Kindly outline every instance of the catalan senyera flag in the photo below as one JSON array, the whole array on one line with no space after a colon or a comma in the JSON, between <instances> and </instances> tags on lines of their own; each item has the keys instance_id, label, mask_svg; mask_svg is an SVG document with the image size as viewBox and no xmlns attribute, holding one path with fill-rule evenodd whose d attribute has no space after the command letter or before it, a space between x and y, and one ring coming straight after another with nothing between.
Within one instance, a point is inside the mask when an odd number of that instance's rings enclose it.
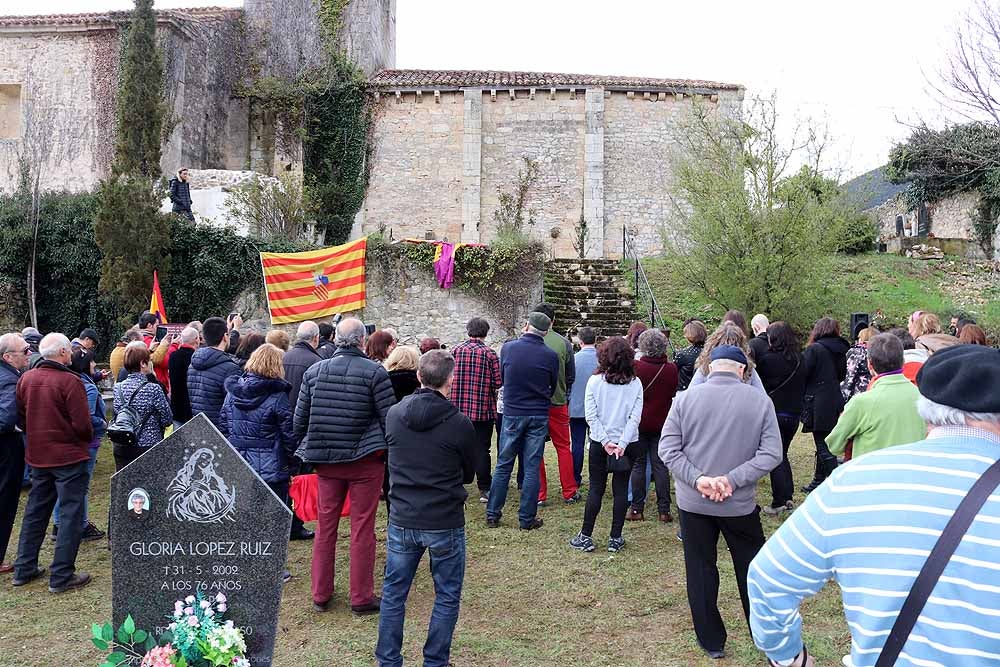
<instances>
[{"instance_id":1,"label":"catalan senyera flag","mask_svg":"<svg viewBox=\"0 0 1000 667\"><path fill-rule=\"evenodd\" d=\"M365 275L366 237L350 243L318 250L295 253L260 253L271 321L275 324L297 322L360 309L366 304Z\"/></svg>"},{"instance_id":2,"label":"catalan senyera flag","mask_svg":"<svg viewBox=\"0 0 1000 667\"><path fill-rule=\"evenodd\" d=\"M168 320L159 284L157 271L154 270L154 280L150 304L149 311L150 313L158 315L161 324L166 324Z\"/></svg>"}]
</instances>

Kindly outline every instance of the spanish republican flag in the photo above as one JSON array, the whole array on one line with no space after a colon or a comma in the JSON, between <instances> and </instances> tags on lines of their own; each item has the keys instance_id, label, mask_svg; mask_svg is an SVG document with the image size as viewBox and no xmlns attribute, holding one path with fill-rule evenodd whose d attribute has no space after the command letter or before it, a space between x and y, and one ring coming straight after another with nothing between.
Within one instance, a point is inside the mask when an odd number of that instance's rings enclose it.
<instances>
[{"instance_id":1,"label":"spanish republican flag","mask_svg":"<svg viewBox=\"0 0 1000 667\"><path fill-rule=\"evenodd\" d=\"M166 324L168 320L159 284L157 271L154 270L154 281L149 310L150 313L158 315L160 324Z\"/></svg>"},{"instance_id":2,"label":"spanish republican flag","mask_svg":"<svg viewBox=\"0 0 1000 667\"><path fill-rule=\"evenodd\" d=\"M272 323L277 324L297 322L360 309L366 305L365 270L366 238L342 245L313 251L294 253L261 253L261 259L269 310Z\"/></svg>"}]
</instances>

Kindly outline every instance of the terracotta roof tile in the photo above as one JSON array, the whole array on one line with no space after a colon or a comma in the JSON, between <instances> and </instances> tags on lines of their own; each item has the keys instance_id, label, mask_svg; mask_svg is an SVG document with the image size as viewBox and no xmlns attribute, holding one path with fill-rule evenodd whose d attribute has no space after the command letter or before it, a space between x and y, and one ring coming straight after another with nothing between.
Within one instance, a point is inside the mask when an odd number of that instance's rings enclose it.
<instances>
[{"instance_id":1,"label":"terracotta roof tile","mask_svg":"<svg viewBox=\"0 0 1000 667\"><path fill-rule=\"evenodd\" d=\"M736 84L697 80L570 74L563 73L456 70L382 70L372 78L371 84L380 90L403 89L461 88L471 87L496 88L524 87L555 88L599 86L617 89L676 89L735 90L742 87Z\"/></svg>"},{"instance_id":2,"label":"terracotta roof tile","mask_svg":"<svg viewBox=\"0 0 1000 667\"><path fill-rule=\"evenodd\" d=\"M56 26L88 25L114 23L126 20L130 17L131 11L107 11L103 12L90 13L11 16L0 16L0 27ZM240 8L224 7L197 7L165 10L156 10L156 14L162 17L185 18L213 18L219 16L235 15L242 12Z\"/></svg>"}]
</instances>

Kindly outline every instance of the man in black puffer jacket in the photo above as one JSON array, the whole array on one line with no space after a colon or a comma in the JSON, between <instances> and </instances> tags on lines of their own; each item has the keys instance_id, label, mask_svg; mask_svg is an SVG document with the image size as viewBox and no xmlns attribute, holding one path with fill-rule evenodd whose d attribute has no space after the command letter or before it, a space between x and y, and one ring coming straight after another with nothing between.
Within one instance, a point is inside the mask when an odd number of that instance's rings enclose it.
<instances>
[{"instance_id":1,"label":"man in black puffer jacket","mask_svg":"<svg viewBox=\"0 0 1000 667\"><path fill-rule=\"evenodd\" d=\"M352 610L360 615L378 613L381 601L374 594L375 533L374 521L384 473L385 427L388 411L395 403L393 388L386 369L362 353L366 333L364 324L359 319L349 318L340 322L336 331L337 350L331 358L312 365L304 373L294 415L294 432L301 443L295 455L303 461L314 465L318 478L319 522L314 546L312 568L312 594L315 609L322 611L327 609L334 590L334 560L340 512L349 491L351 495L350 593Z\"/></svg>"},{"instance_id":2,"label":"man in black puffer jacket","mask_svg":"<svg viewBox=\"0 0 1000 667\"><path fill-rule=\"evenodd\" d=\"M202 336L206 344L193 353L187 377L187 384L192 416L203 412L215 426L220 426L219 415L226 395L225 382L229 376L241 374L240 368L233 358L225 352L229 342L227 322L219 317L211 317L204 322Z\"/></svg>"}]
</instances>

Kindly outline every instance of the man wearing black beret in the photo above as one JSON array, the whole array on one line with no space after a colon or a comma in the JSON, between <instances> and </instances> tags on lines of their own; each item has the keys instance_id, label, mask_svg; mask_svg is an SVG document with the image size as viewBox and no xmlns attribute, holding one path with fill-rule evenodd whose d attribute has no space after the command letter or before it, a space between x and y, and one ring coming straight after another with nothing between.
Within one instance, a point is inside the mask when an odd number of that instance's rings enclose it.
<instances>
[{"instance_id":1,"label":"man wearing black beret","mask_svg":"<svg viewBox=\"0 0 1000 667\"><path fill-rule=\"evenodd\" d=\"M750 620L755 642L775 666L812 664L803 645L799 602L818 592L831 577L839 583L852 640L852 654L845 664L869 665L885 651L877 664L909 664L978 667L1000 657L1000 636L996 632L996 610L1000 609L1000 587L996 586L996 563L1000 558L1000 543L997 539L1000 511L994 480L988 478L992 498L968 513L976 516L967 529L959 527L957 549L942 556L940 577L917 588L913 585L944 530L973 486L1000 457L1000 351L976 345L959 345L936 352L918 373L917 411L930 427L926 440L874 451L838 469L774 534L751 564L748 585L753 594ZM922 601L915 614L900 614L909 595ZM893 629L898 617L916 619L911 629ZM891 631L897 641L886 642Z\"/></svg>"}]
</instances>

